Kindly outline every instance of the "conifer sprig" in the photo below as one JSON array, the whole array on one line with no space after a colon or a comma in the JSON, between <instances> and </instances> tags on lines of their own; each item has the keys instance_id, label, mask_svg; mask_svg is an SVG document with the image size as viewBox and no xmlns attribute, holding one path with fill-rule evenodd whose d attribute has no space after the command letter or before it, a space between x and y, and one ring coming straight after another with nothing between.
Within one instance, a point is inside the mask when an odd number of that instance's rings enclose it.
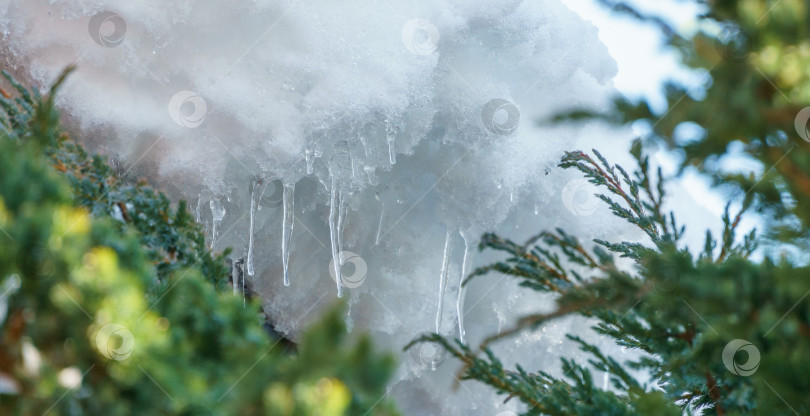
<instances>
[{"instance_id":1,"label":"conifer sprig","mask_svg":"<svg viewBox=\"0 0 810 416\"><path fill-rule=\"evenodd\" d=\"M566 152L559 166L579 170L591 183L608 191L598 196L616 216L641 229L647 237L647 242L610 242L596 239L590 248L562 229L542 232L521 244L490 233L483 236L478 248L505 252L506 259L474 270L465 280L466 285L472 278L497 272L517 278L522 286L536 291L556 294L557 307L553 311L522 316L513 327L486 338L476 350L457 341L451 342L437 334L426 335L410 343L435 342L462 362L461 378L487 383L509 399L517 398L528 406L527 415L599 414L599 409L619 409L615 414L646 414L641 410L653 407L661 414L676 414L687 409L714 408L722 415L725 397L721 393L729 384L718 368L690 361L700 350L699 340L715 329L693 313L662 314L661 302L671 304L674 299L685 299L694 282L684 282L683 273L693 275L732 261L745 260L757 246L754 230L738 241L737 230L750 201L746 200L741 210L732 218L729 205L724 209L722 237L718 243L708 232L704 251L695 259L685 247L677 247L686 227L678 224L673 213L665 211L665 182L660 168L653 169L638 142L632 149L638 168L630 174L622 166L612 165L596 150L593 157L581 152ZM611 339L618 345L639 352L637 359L621 363L581 337L569 336L591 358L587 363L591 368L609 374L612 391L604 391L593 386L591 370L571 359L562 359L563 378L556 378L544 371L533 373L519 367L508 371L489 349L492 343L525 331L535 330L553 320L576 315L595 320L594 331ZM615 261L615 255L631 259L635 264L632 269L620 268ZM630 370L647 372L653 384L641 384ZM662 394L661 385L669 386Z\"/></svg>"}]
</instances>

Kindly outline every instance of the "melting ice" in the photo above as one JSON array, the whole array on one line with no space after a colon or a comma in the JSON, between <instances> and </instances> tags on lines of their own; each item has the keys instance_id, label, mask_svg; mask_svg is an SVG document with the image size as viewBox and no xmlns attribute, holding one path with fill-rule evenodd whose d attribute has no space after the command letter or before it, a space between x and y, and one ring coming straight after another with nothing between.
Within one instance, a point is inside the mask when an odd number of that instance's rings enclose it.
<instances>
[{"instance_id":1,"label":"melting ice","mask_svg":"<svg viewBox=\"0 0 810 416\"><path fill-rule=\"evenodd\" d=\"M560 190L575 176L554 167L563 150L604 146L611 133L598 126L552 126L537 122L567 108L605 108L616 68L593 27L556 0L519 1L441 0L397 2L259 1L238 4L199 0L157 1L52 1L6 0L0 3L0 27L7 50L0 52L21 77L45 86L68 64L79 65L58 99L75 132L91 149L120 157L136 173L153 179L176 200L195 201L195 216L208 228L210 245L216 250L233 247L233 265L245 260L246 273L233 279L248 280L263 297L265 308L279 330L293 337L338 295L349 302L353 327L372 332L379 345L397 351L418 333L436 331L474 344L514 321L514 316L550 307L549 300L517 288L513 282L495 275L476 279L462 290L461 280L475 268L493 259L489 253L473 256L481 232L494 230L519 241L541 229L562 225L586 238L620 235L621 228L599 212L586 217L565 206ZM452 393L456 364L403 353L401 366L389 390L407 414L495 414L505 407L491 390L472 384ZM567 353L562 334L573 324L562 324L497 346L506 364L519 360L533 370L558 368L559 355ZM116 26L120 20L98 21L103 10L121 17L126 28Z\"/></svg>"}]
</instances>

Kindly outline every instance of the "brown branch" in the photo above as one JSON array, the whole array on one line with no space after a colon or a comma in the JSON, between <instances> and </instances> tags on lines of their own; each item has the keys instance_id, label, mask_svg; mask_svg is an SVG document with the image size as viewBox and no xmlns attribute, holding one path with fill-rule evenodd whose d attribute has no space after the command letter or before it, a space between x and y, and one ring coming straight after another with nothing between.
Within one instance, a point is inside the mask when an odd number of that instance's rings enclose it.
<instances>
[{"instance_id":1,"label":"brown branch","mask_svg":"<svg viewBox=\"0 0 810 416\"><path fill-rule=\"evenodd\" d=\"M622 187L620 181L614 180L612 176L608 174L589 156L583 152L579 152L580 155L591 164L608 183L615 188L615 192L627 202L629 208L640 218L644 218L646 215L644 212L640 211L634 207L634 204ZM643 229L647 229L656 237L660 236L658 229L651 224L649 227L640 227ZM640 210L644 207L639 204Z\"/></svg>"},{"instance_id":2,"label":"brown branch","mask_svg":"<svg viewBox=\"0 0 810 416\"><path fill-rule=\"evenodd\" d=\"M730 225L729 232L733 232L738 226L741 220L742 216L745 211L745 208L742 208L735 217L734 221ZM726 246L725 241L724 242L720 252L716 261L716 263L721 263L725 258L728 254L728 248L731 248ZM733 246L733 241L731 243Z\"/></svg>"},{"instance_id":3,"label":"brown branch","mask_svg":"<svg viewBox=\"0 0 810 416\"><path fill-rule=\"evenodd\" d=\"M527 404L531 404L531 409L537 409L542 412L549 411L540 402L536 401L532 398L518 393L511 390L512 386L508 384L501 379L491 374L486 373L487 377L486 378L487 381L479 380L485 383L489 382L490 385L505 392L512 392L509 396L509 398L516 396L521 397ZM465 373L467 369L471 368L474 364L474 358L467 355L459 355L458 357L464 364L460 373ZM505 369L503 373L509 373Z\"/></svg>"},{"instance_id":4,"label":"brown branch","mask_svg":"<svg viewBox=\"0 0 810 416\"><path fill-rule=\"evenodd\" d=\"M633 203L621 186L620 182L616 182L611 175L607 174L591 157L584 153L580 152L584 159L586 159L600 174L603 177L616 189L621 197L627 202L630 207L637 215L642 216L642 213L633 208Z\"/></svg>"},{"instance_id":5,"label":"brown branch","mask_svg":"<svg viewBox=\"0 0 810 416\"><path fill-rule=\"evenodd\" d=\"M483 350L493 342L509 337L527 328L535 327L547 321L574 313L580 313L586 316L590 315L588 311L603 306L607 305L607 301L600 299L592 299L585 302L577 302L567 304L550 313L544 314L534 314L525 316L519 319L516 326L510 329L488 337L480 345L479 350Z\"/></svg>"},{"instance_id":6,"label":"brown branch","mask_svg":"<svg viewBox=\"0 0 810 416\"><path fill-rule=\"evenodd\" d=\"M705 374L706 380L706 384L708 389L708 393L710 397L714 402L716 411L718 416L725 416L725 411L720 403L721 397L720 392L715 379L712 374L707 370Z\"/></svg>"},{"instance_id":7,"label":"brown branch","mask_svg":"<svg viewBox=\"0 0 810 416\"><path fill-rule=\"evenodd\" d=\"M566 243L566 242L556 235L550 233L546 235L555 240L561 246L565 246L571 248L583 255L587 259L591 266L598 269L599 265L582 246L578 244L575 246Z\"/></svg>"},{"instance_id":8,"label":"brown branch","mask_svg":"<svg viewBox=\"0 0 810 416\"><path fill-rule=\"evenodd\" d=\"M119 208L121 211L122 216L125 221L126 222L130 222L130 218L127 211L126 205L122 202L117 202L116 204Z\"/></svg>"}]
</instances>

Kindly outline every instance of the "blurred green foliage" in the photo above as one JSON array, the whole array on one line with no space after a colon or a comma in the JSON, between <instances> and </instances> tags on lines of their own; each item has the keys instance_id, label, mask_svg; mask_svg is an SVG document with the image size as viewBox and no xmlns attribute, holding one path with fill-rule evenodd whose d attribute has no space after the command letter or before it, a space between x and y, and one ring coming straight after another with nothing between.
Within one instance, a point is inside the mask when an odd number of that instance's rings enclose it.
<instances>
[{"instance_id":1,"label":"blurred green foliage","mask_svg":"<svg viewBox=\"0 0 810 416\"><path fill-rule=\"evenodd\" d=\"M597 0L606 7L660 28L668 46L678 51L685 65L704 74L700 85L667 84L667 108L657 113L649 102L618 98L612 111L602 114L578 111L558 116L558 123L595 118L618 124L642 122L651 132L635 142L631 150L638 168L630 172L611 164L598 153L568 152L559 166L577 170L605 193L597 195L611 212L644 232L647 238L639 243L597 240L586 244L561 229L543 232L521 245L490 233L483 237L480 248L504 252L505 260L474 271L468 279L502 273L517 279L524 288L556 295L557 305L553 312L523 316L510 330L502 331L476 348L432 334L415 341L439 343L464 364L461 377L489 384L502 395L524 402L523 415L810 415L810 289L810 133L810 4L805 0L679 0L683 3L698 3L706 9L693 28L672 28L664 18L646 13L625 1ZM537 330L557 318L574 315L591 319L595 332L640 355L623 363L579 337L568 337L592 358L586 362L564 359L559 379L544 369L507 369L488 347L492 343L524 331ZM732 215L731 202L726 208L720 237L707 233L703 251L694 255L683 246L683 225L675 221L678 213L666 212L666 178L649 162L648 153L663 144L682 159L680 174L689 168L709 176L739 209ZM739 235L737 228L744 212L759 219L763 232ZM750 172L729 169L730 158L744 159L759 167ZM594 385L593 371L609 374L610 387L607 391ZM678 130L687 124L701 132L690 137ZM619 257L633 261L632 267L618 267Z\"/></svg>"},{"instance_id":2,"label":"blurred green foliage","mask_svg":"<svg viewBox=\"0 0 810 416\"><path fill-rule=\"evenodd\" d=\"M648 144L665 144L682 158L681 169L693 167L713 178L716 184L741 195L750 193L755 196L754 210L764 214L766 243L781 247L784 241L800 246L804 254L810 249L810 235L806 232L810 217L810 132L806 116L800 118L800 112L810 104L810 3L805 0L679 0L702 5L707 11L689 31L668 27L664 20L640 12L622 2L597 0L616 11L626 13L660 27L666 36L667 47L678 52L682 64L700 74L698 82L691 85L669 82L665 89L667 104L663 111L655 111L647 100L617 99L614 111L604 114L581 112L560 117L598 117L620 124L642 121L652 130L645 138ZM725 163L732 152L737 157L760 163L760 172L731 171ZM688 125L699 128L697 137L683 134L683 127Z\"/></svg>"},{"instance_id":3,"label":"blurred green foliage","mask_svg":"<svg viewBox=\"0 0 810 416\"><path fill-rule=\"evenodd\" d=\"M53 93L65 75L44 98L8 79L15 95L3 90L0 141L0 379L0 414L7 415L164 415L397 415L383 389L394 367L392 356L375 351L366 335L350 337L341 318L341 307L336 307L302 335L297 353L288 355L263 329L258 301L246 304L225 288L228 274L223 255L212 255L204 246L204 236L182 202L174 209L165 196L141 183L131 183L118 176L101 156L89 156L60 130L58 116L53 106Z\"/></svg>"}]
</instances>

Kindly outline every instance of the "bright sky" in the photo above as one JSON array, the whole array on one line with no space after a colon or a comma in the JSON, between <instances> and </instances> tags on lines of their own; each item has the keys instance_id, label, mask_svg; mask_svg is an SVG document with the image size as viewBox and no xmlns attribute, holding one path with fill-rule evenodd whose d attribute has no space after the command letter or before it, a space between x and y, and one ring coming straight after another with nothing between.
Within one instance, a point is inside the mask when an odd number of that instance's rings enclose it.
<instances>
[{"instance_id":1,"label":"bright sky","mask_svg":"<svg viewBox=\"0 0 810 416\"><path fill-rule=\"evenodd\" d=\"M706 75L699 73L693 73L678 65L678 55L673 51L663 49L664 40L659 30L651 25L641 23L635 19L611 11L594 0L561 0L565 5L599 28L599 36L617 62L619 71L613 83L621 93L631 97L647 97L656 111L665 111L665 103L662 92L662 83L667 80L677 80L688 86L698 85ZM680 222L687 224L686 242L693 250L702 248L705 230L710 228L715 236L719 235L721 223L720 219L727 200L720 192L711 188L709 179L694 172L687 172L670 186L669 208L680 214ZM641 10L663 17L674 27L685 31L694 29L697 15L700 9L693 4L668 0L631 0L627 2L635 5ZM659 150L653 157L666 171L672 171L677 164L674 154ZM756 220L749 217L748 221L744 221L740 228L744 232L756 225Z\"/></svg>"},{"instance_id":2,"label":"bright sky","mask_svg":"<svg viewBox=\"0 0 810 416\"><path fill-rule=\"evenodd\" d=\"M565 5L599 28L599 37L606 45L610 53L618 63L619 72L614 81L618 90L629 96L646 96L655 104L663 106L664 102L660 90L662 81L669 79L681 80L686 83L698 83L700 78L698 74L691 74L679 67L677 55L673 52L661 49L663 38L659 30L649 25L641 24L635 19L611 11L594 0L561 0ZM695 17L699 9L689 3L670 0L645 1L635 0L628 2L635 5L641 10L663 16L675 27L681 29L688 29L694 26Z\"/></svg>"}]
</instances>

